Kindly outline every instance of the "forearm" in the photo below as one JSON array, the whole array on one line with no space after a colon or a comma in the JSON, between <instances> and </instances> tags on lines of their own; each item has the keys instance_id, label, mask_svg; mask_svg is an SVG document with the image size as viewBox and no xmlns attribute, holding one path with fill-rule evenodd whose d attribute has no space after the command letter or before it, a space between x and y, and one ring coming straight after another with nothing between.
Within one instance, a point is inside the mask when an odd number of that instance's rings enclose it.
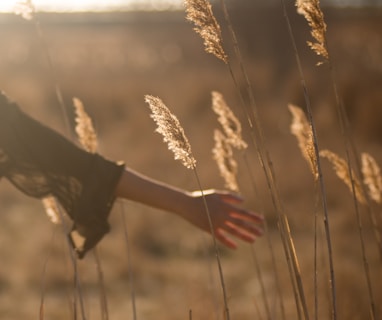
<instances>
[{"instance_id":1,"label":"forearm","mask_svg":"<svg viewBox=\"0 0 382 320\"><path fill-rule=\"evenodd\" d=\"M214 190L203 190L203 195L186 191L152 179L147 177L126 167L117 186L115 196L142 203L146 205L174 213L186 220L200 229L214 234L222 243L231 248L236 248L236 242L227 235L228 234L248 242L253 242L257 236L261 236L262 230L256 225L262 222L262 216L238 206L242 202L241 198L228 192L218 192ZM206 213L206 206L209 208Z\"/></svg>"},{"instance_id":2,"label":"forearm","mask_svg":"<svg viewBox=\"0 0 382 320\"><path fill-rule=\"evenodd\" d=\"M186 191L153 179L139 173L126 167L117 186L116 191L116 196L122 198L130 200L163 210L176 213L177 214L182 214L185 206L191 199L190 194Z\"/></svg>"}]
</instances>

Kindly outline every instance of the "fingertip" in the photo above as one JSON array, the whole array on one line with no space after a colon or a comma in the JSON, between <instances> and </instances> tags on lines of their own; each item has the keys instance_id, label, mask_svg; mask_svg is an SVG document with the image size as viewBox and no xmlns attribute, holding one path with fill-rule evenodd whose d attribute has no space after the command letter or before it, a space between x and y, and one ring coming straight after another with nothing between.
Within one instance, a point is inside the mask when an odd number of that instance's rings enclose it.
<instances>
[{"instance_id":1,"label":"fingertip","mask_svg":"<svg viewBox=\"0 0 382 320\"><path fill-rule=\"evenodd\" d=\"M222 230L218 230L216 234L216 237L222 244L231 249L237 249L237 243L232 240L225 235L224 235Z\"/></svg>"}]
</instances>

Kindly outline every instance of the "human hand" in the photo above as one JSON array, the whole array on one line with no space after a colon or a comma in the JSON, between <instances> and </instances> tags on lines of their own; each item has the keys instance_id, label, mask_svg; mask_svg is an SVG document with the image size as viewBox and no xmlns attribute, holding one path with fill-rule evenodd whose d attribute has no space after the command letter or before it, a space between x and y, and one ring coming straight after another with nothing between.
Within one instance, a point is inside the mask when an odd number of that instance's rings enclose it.
<instances>
[{"instance_id":1,"label":"human hand","mask_svg":"<svg viewBox=\"0 0 382 320\"><path fill-rule=\"evenodd\" d=\"M211 220L215 237L226 246L233 249L237 248L237 243L232 237L240 239L250 243L254 242L257 237L261 236L263 232L260 226L263 220L262 216L239 206L243 201L242 197L227 191L218 191L211 189L210 190L198 191L190 193L190 202L187 206L182 216L188 221L199 228L211 234L211 229L205 206L207 205ZM204 195L205 203L203 199Z\"/></svg>"}]
</instances>

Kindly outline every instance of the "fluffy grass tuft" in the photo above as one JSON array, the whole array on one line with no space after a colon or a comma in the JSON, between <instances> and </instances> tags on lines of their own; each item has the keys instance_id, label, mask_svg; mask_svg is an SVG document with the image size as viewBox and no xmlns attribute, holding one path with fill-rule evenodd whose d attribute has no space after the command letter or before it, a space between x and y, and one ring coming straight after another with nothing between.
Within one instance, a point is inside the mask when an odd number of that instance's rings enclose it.
<instances>
[{"instance_id":1,"label":"fluffy grass tuft","mask_svg":"<svg viewBox=\"0 0 382 320\"><path fill-rule=\"evenodd\" d=\"M350 171L348 164L345 160L333 152L326 150L319 151L321 156L329 160L332 165L337 176L347 185L351 192L354 186L355 195L358 201L363 204L366 204L366 200L363 192L361 182L357 179L353 170Z\"/></svg>"},{"instance_id":2,"label":"fluffy grass tuft","mask_svg":"<svg viewBox=\"0 0 382 320\"><path fill-rule=\"evenodd\" d=\"M145 101L149 106L152 112L151 117L157 125L156 131L162 135L165 143L167 143L168 147L174 154L176 160L180 160L185 167L189 169L195 169L196 161L192 154L191 146L177 117L171 113L171 112L160 98L149 95L145 95Z\"/></svg>"},{"instance_id":3,"label":"fluffy grass tuft","mask_svg":"<svg viewBox=\"0 0 382 320\"><path fill-rule=\"evenodd\" d=\"M61 222L61 216L59 210L60 210L58 206L57 200L53 197L51 196L50 196L43 198L42 201L44 207L47 215L53 224L60 224Z\"/></svg>"},{"instance_id":4,"label":"fluffy grass tuft","mask_svg":"<svg viewBox=\"0 0 382 320\"><path fill-rule=\"evenodd\" d=\"M317 160L314 145L312 128L307 119L303 110L296 106L289 104L288 107L293 117L293 119L290 128L292 134L295 135L298 141L298 145L300 149L303 156L306 160L310 166L311 171L316 181L318 178Z\"/></svg>"},{"instance_id":5,"label":"fluffy grass tuft","mask_svg":"<svg viewBox=\"0 0 382 320\"><path fill-rule=\"evenodd\" d=\"M381 204L382 183L382 179L381 175L380 168L374 158L370 154L366 153L362 153L361 157L362 163L362 167L363 181L368 189L368 193L371 199L377 203Z\"/></svg>"},{"instance_id":6,"label":"fluffy grass tuft","mask_svg":"<svg viewBox=\"0 0 382 320\"><path fill-rule=\"evenodd\" d=\"M308 41L307 43L314 52L318 55L323 57L326 62L330 58L327 50L326 41L326 33L327 27L325 22L323 13L320 7L320 0L297 0L296 2L297 12L305 17L308 23L311 28L311 34L315 41L315 42ZM318 65L322 64L322 61L317 64Z\"/></svg>"},{"instance_id":7,"label":"fluffy grass tuft","mask_svg":"<svg viewBox=\"0 0 382 320\"><path fill-rule=\"evenodd\" d=\"M228 58L223 48L222 43L221 29L213 13L211 4L206 0L185 0L186 13L186 17L189 21L193 22L195 26L194 30L199 34L204 41L205 51L212 54L216 57L222 61L227 64L228 62Z\"/></svg>"},{"instance_id":8,"label":"fluffy grass tuft","mask_svg":"<svg viewBox=\"0 0 382 320\"><path fill-rule=\"evenodd\" d=\"M218 122L220 123L227 138L227 142L231 144L234 147L240 150L246 149L248 145L242 138L242 127L240 122L231 109L227 104L224 99L222 94L216 91L212 91L212 108L214 112L218 115Z\"/></svg>"},{"instance_id":9,"label":"fluffy grass tuft","mask_svg":"<svg viewBox=\"0 0 382 320\"><path fill-rule=\"evenodd\" d=\"M13 10L15 14L21 16L23 19L28 20L32 20L35 14L35 8L33 3L32 0L20 0L15 3Z\"/></svg>"},{"instance_id":10,"label":"fluffy grass tuft","mask_svg":"<svg viewBox=\"0 0 382 320\"><path fill-rule=\"evenodd\" d=\"M73 104L75 108L76 117L75 119L76 125L75 130L78 136L80 142L83 147L87 151L91 153L95 153L98 148L97 136L91 119L86 112L82 102L77 98L73 98Z\"/></svg>"},{"instance_id":11,"label":"fluffy grass tuft","mask_svg":"<svg viewBox=\"0 0 382 320\"><path fill-rule=\"evenodd\" d=\"M231 190L239 193L239 189L236 176L237 176L238 167L237 163L233 157L233 151L229 140L220 130L216 129L214 132L214 138L215 144L212 150L213 158L216 162L220 173L225 182L225 186Z\"/></svg>"}]
</instances>

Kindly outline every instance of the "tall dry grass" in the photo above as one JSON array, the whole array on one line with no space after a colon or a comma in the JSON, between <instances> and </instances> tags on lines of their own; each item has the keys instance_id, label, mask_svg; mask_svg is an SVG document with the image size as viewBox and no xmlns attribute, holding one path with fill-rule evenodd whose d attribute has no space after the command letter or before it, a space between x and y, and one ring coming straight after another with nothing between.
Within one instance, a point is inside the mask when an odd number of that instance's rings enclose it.
<instances>
[{"instance_id":1,"label":"tall dry grass","mask_svg":"<svg viewBox=\"0 0 382 320\"><path fill-rule=\"evenodd\" d=\"M263 126L263 121L260 115L250 79L235 31L230 19L228 8L222 0L221 4L226 26L235 52L234 58L228 56L223 48L223 33L208 1L186 1L186 17L196 25L195 31L203 38L205 50L226 64L235 89L245 118L242 124L224 100L222 94L213 91L212 105L223 131L210 129L215 143L212 152L227 187L237 192L241 190L239 186L238 170L246 170L252 184L256 186L257 178L250 172L255 162L261 167L277 218L278 228L293 294L297 318L302 319L319 318L319 300L323 299L319 290L317 274L321 272L318 260L318 211L311 217L314 222L314 270L310 276L314 278L314 310L310 309L306 287L310 286L303 274L298 248L298 244L290 225L289 216L280 192L277 174L273 167L273 160ZM347 159L342 159L334 153L320 149L308 90L302 70L299 52L294 41L293 27L285 10L286 21L291 37L291 44L295 51L297 64L301 79L301 90L304 94L306 112L299 108L290 104L288 108L292 114L291 131L297 138L302 155L308 163L316 187L315 191L319 204L324 212L322 220L325 227L327 248L325 257L329 262L329 275L324 279L331 296L327 313L331 315L326 318L336 319L338 315L336 277L329 220L326 188L321 166L320 156L329 159L333 164L335 173L345 182L354 197L354 206L362 250L362 256L369 300L370 315L364 315L365 318L378 319L378 307L374 296L372 275L370 273L361 215L357 204L370 208L369 198L380 204L381 182L380 170L377 163L370 155L362 154L362 168L355 165L355 171L349 158L359 156L355 149L346 114L342 105L334 74L331 73L336 96L339 120L342 131ZM191 151L191 146L178 120L159 99L152 96L146 96L145 99L152 111L152 117L158 125L158 131L175 155L175 159L180 160L185 167L194 170L201 190L200 178L196 172L196 161ZM303 14L309 25L315 42L307 43L323 60L319 64L329 64L332 71L334 64L328 51L326 35L328 31L319 2L306 0L296 2L297 10ZM276 306L283 319L289 319L284 309L286 297L282 293L284 285L279 277L280 258L276 259L272 251L273 239L268 237L270 250L272 254L272 271L277 289L277 296L268 296L262 270L266 268L260 264L257 257L261 252L254 250L254 266L262 286L264 305L258 306L260 318L263 308L266 319L275 319L275 312L269 305ZM97 150L95 134L79 100L75 101L77 111L77 131L82 145L90 152ZM224 314L226 319L230 319L229 294L225 284L218 246L213 237L224 300ZM102 319L107 319L109 314L103 272L99 267ZM370 211L373 222L375 235L382 256L380 232L381 227L374 212ZM234 157L233 147L239 149L246 160L247 168L240 168ZM232 66L234 59L241 67L239 74L234 73ZM242 139L242 130L250 133L249 144ZM253 159L246 149L255 150L257 158ZM238 84L242 80L245 85L245 97ZM52 204L48 204L48 212L56 212ZM190 308L189 319L196 318ZM265 221L265 229L274 221ZM100 259L96 256L97 266L101 266ZM136 310L134 305L133 318L137 318ZM363 175L363 180L358 178L360 171ZM83 310L82 319L87 318ZM210 226L213 231L211 219L209 218ZM26 13L26 18L34 18ZM74 286L81 286L77 281ZM73 318L78 317L74 311ZM134 301L134 290L131 297Z\"/></svg>"}]
</instances>

